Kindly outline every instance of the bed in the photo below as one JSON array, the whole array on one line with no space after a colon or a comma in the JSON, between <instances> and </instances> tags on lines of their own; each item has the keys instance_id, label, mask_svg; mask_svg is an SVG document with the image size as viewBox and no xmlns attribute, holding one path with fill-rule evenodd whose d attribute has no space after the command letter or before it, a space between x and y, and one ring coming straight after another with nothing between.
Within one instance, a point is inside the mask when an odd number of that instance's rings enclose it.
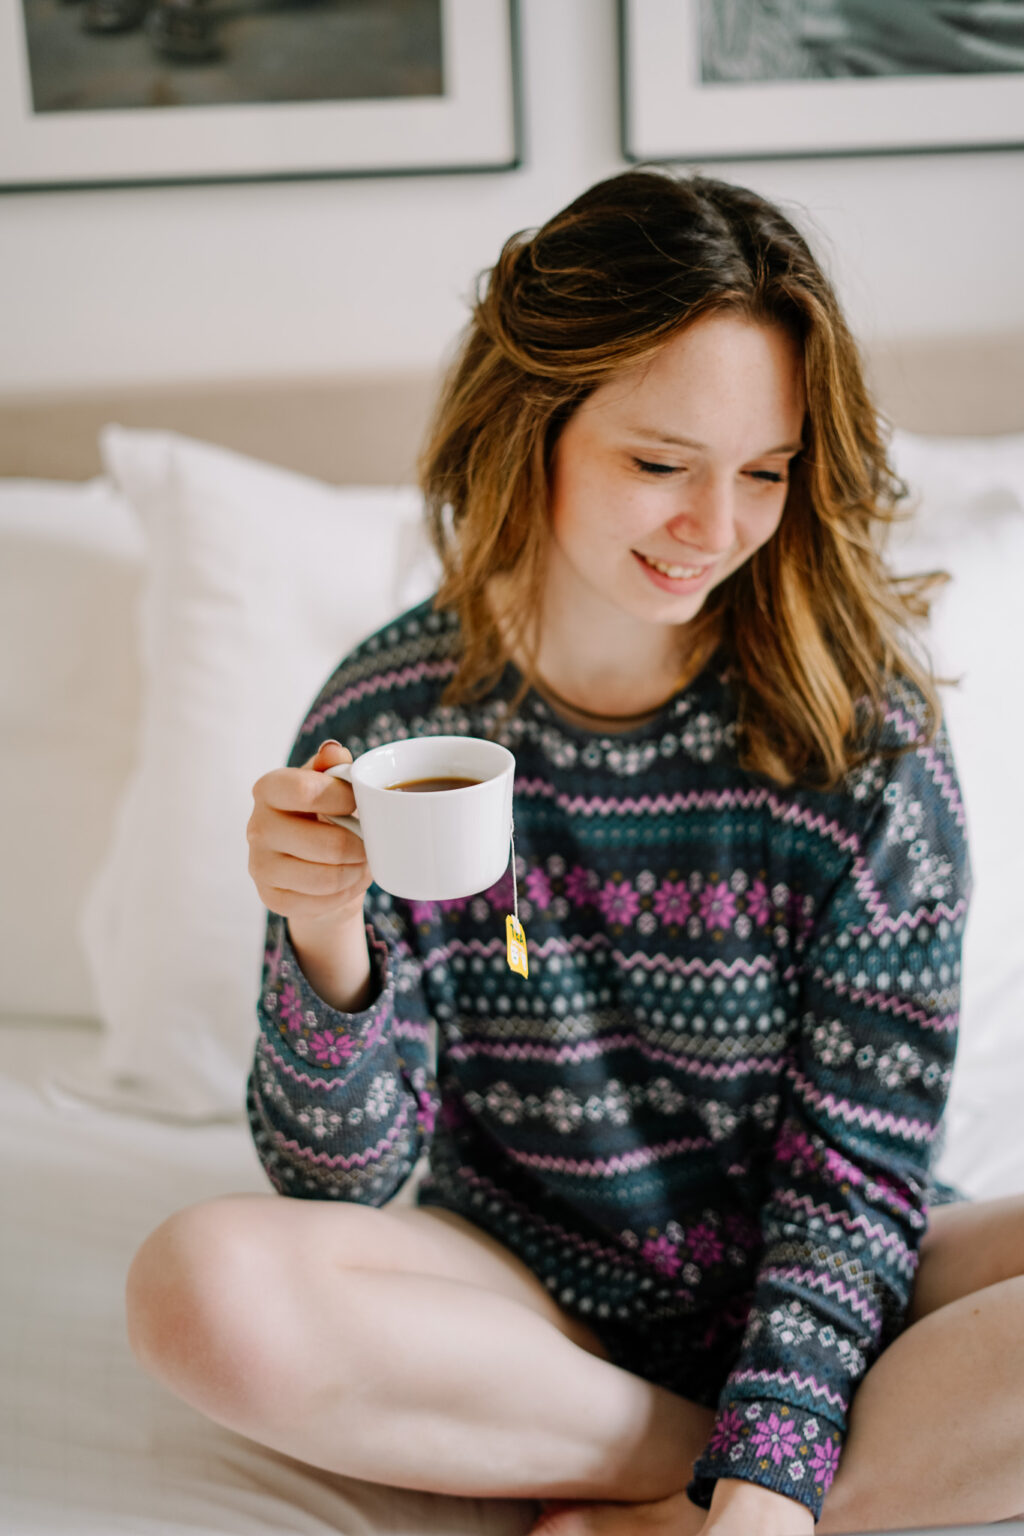
<instances>
[{"instance_id":1,"label":"bed","mask_svg":"<svg viewBox=\"0 0 1024 1536\"><path fill-rule=\"evenodd\" d=\"M351 1536L516 1536L530 1528L533 1505L402 1493L317 1472L207 1423L141 1374L127 1348L122 1317L123 1275L140 1240L171 1210L219 1193L267 1189L240 1112L263 920L244 870L244 828L252 779L284 758L301 710L342 650L430 590L434 572L410 482L435 380L422 376L245 384L0 401L0 617L5 688L0 696L0 823L3 835L0 1028L3 1259L0 1284L0 1531L17 1536L344 1532ZM1024 746L1017 658L1024 650L1024 337L876 346L869 361L919 513L894 535L893 561L904 570L943 566L954 572L928 638L941 670L963 678L947 700L974 846L977 893L967 941L962 1039L938 1172L978 1198L1024 1190L1024 953L1020 944L1024 819L1016 784Z\"/></svg>"}]
</instances>

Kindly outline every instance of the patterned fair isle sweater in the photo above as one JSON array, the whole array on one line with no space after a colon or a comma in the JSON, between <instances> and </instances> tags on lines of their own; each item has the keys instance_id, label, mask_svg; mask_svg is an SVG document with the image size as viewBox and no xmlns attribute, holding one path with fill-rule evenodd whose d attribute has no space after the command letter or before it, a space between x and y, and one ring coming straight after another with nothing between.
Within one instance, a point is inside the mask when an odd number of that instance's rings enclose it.
<instances>
[{"instance_id":1,"label":"patterned fair isle sweater","mask_svg":"<svg viewBox=\"0 0 1024 1536\"><path fill-rule=\"evenodd\" d=\"M533 692L512 716L506 707L520 680L513 666L483 704L449 709L440 703L460 640L456 617L422 605L362 644L330 678L303 725L290 762L301 765L327 736L359 753L388 740L437 732L495 737L516 753L515 820L520 912L530 947L529 980L508 971L503 920L512 907L511 874L480 896L440 904L399 902L371 886L366 904L377 997L362 1014L339 1014L313 993L298 967L283 920L271 915L249 1108L256 1145L273 1186L287 1196L381 1204L394 1196L424 1152L430 1165L415 1198L459 1213L498 1238L542 1279L562 1306L594 1328L616 1361L718 1411L687 1491L706 1508L718 1476L752 1481L805 1503L817 1519L838 1463L852 1397L867 1368L902 1329L929 1204L957 1196L929 1177L954 1057L967 875L963 809L946 739L921 743L917 695L894 687L883 744L919 743L904 755L876 755L831 793L781 788L738 767L734 699L719 658L641 729L605 736L566 724Z\"/></svg>"}]
</instances>

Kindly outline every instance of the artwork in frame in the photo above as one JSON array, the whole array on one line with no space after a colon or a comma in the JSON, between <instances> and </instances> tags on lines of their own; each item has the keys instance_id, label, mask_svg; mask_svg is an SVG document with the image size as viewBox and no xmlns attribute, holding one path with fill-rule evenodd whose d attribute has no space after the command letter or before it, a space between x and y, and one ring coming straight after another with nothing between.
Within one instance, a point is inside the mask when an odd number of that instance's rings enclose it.
<instances>
[{"instance_id":1,"label":"artwork in frame","mask_svg":"<svg viewBox=\"0 0 1024 1536\"><path fill-rule=\"evenodd\" d=\"M518 0L0 0L0 188L7 191L169 183L291 179L514 169L520 162Z\"/></svg>"},{"instance_id":2,"label":"artwork in frame","mask_svg":"<svg viewBox=\"0 0 1024 1536\"><path fill-rule=\"evenodd\" d=\"M630 161L694 161L1024 148L1024 0L619 0L623 153Z\"/></svg>"}]
</instances>

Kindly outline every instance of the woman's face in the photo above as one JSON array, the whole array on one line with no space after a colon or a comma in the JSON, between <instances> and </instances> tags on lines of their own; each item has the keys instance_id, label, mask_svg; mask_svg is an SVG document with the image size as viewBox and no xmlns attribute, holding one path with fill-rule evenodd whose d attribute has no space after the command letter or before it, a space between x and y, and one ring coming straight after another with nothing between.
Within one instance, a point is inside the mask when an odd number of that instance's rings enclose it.
<instances>
[{"instance_id":1,"label":"woman's face","mask_svg":"<svg viewBox=\"0 0 1024 1536\"><path fill-rule=\"evenodd\" d=\"M549 599L597 616L626 616L657 625L682 625L698 614L710 591L752 556L775 533L787 498L790 462L800 448L805 408L802 362L796 345L785 330L727 313L702 319L671 340L648 362L600 386L569 418L555 446L551 473Z\"/></svg>"}]
</instances>

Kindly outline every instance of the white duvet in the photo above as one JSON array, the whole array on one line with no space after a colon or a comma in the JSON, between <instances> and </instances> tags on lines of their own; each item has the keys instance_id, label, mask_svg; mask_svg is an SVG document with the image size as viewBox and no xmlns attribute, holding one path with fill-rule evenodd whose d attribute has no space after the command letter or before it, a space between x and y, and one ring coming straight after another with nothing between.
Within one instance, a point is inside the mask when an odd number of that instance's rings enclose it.
<instances>
[{"instance_id":1,"label":"white duvet","mask_svg":"<svg viewBox=\"0 0 1024 1536\"><path fill-rule=\"evenodd\" d=\"M0 1231L0 1536L259 1536L263 1533L326 1536L525 1536L536 1513L533 1504L438 1497L392 1490L321 1473L209 1423L145 1376L129 1351L123 1324L123 1283L132 1256L147 1233L176 1208L219 1194L269 1189L242 1123L188 1127L82 1108L53 1085L70 1069L88 1069L98 1050L100 1035L92 1026L35 1022L0 1022ZM944 1170L957 1175L975 1195L1024 1189L1024 1141L1013 1131L1009 1103L1003 1107L1007 1133L997 1144L968 1104L954 1119Z\"/></svg>"},{"instance_id":2,"label":"white duvet","mask_svg":"<svg viewBox=\"0 0 1024 1536\"><path fill-rule=\"evenodd\" d=\"M99 1046L99 1033L88 1027L35 1022L0 1024L0 1242L0 1533L4 1536L223 1536L297 1533L301 1536L523 1536L535 1516L536 1506L399 1492L318 1472L209 1423L145 1376L129 1351L123 1324L123 1279L138 1243L162 1218L181 1206L228 1191L269 1191L242 1124L183 1127L78 1108L50 1088L51 1074L89 1062Z\"/></svg>"}]
</instances>

